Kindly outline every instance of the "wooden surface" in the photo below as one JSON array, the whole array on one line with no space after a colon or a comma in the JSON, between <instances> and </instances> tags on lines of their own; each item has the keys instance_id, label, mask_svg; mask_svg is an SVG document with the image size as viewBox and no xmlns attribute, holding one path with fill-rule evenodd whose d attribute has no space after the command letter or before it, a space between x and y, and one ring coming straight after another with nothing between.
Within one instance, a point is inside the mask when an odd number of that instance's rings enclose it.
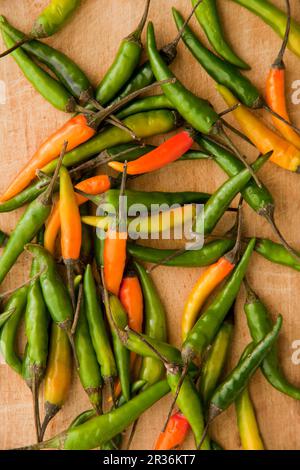
<instances>
[{"instance_id":1,"label":"wooden surface","mask_svg":"<svg viewBox=\"0 0 300 470\"><path fill-rule=\"evenodd\" d=\"M45 138L67 120L67 116L55 110L37 94L23 76L11 57L0 61L0 78L6 85L6 103L0 106L0 132L1 166L0 191L4 190L9 181ZM58 34L47 42L68 54L86 71L94 84L98 82L110 64L122 37L131 32L141 16L144 0L86 0L72 21ZM300 338L299 300L300 274L286 268L273 265L254 254L248 277L275 317L280 311L285 318L279 342L281 362L288 377L300 386L300 366L292 363L292 343ZM271 29L250 13L228 0L218 1L227 34L237 50L253 68L249 75L262 92L268 67L275 57L280 46L280 40ZM300 449L300 404L272 389L258 372L252 381L251 390L265 444L268 449ZM2 362L0 368L0 449L6 449L34 442L31 396L24 382ZM178 163L151 176L141 178L135 186L150 190L187 190L214 191L225 179L223 172L211 162ZM300 177L269 164L261 171L261 178L275 195L277 206L277 221L290 242L299 249ZM167 310L170 342L179 346L180 336L180 319L185 299L202 270L196 269L159 268L153 275ZM218 111L226 107L215 91L213 82L180 44L178 57L172 68L187 86L200 95L210 99ZM150 17L155 23L159 44L162 45L174 37L175 29L169 7L175 5L185 14L191 9L189 0L152 0ZM142 417L132 448L150 450L166 416L169 398L165 398ZM1 11L16 27L29 32L33 20L48 0L0 1ZM76 376L68 400L64 408L49 426L47 436L53 435L66 427L77 414L89 407L88 401L79 384ZM212 434L227 449L240 449L236 423L235 411L232 407L212 425ZM243 311L244 292L242 290L237 302L234 340L228 367L232 366L249 340L249 336ZM291 104L292 82L300 77L300 60L289 52L286 56L287 74L287 93L291 115L294 121L300 125L300 108ZM262 219L246 208L244 230L246 234L272 237L269 227ZM28 259L23 255L0 288L3 292L28 278ZM12 230L21 212L1 215L0 225L3 230ZM252 159L255 153L240 142L240 147ZM200 28L195 19L191 22L200 35ZM300 20L300 10L293 8L293 14ZM193 448L193 439L187 442L186 448ZM273 0L279 6L285 2ZM299 2L292 0L293 7Z\"/></svg>"}]
</instances>

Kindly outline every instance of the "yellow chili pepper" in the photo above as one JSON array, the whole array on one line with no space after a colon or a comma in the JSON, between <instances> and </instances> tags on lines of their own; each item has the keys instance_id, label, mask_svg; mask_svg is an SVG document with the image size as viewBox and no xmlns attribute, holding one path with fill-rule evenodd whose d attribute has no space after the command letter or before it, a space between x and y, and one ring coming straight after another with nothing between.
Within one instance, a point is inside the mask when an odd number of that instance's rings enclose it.
<instances>
[{"instance_id":1,"label":"yellow chili pepper","mask_svg":"<svg viewBox=\"0 0 300 470\"><path fill-rule=\"evenodd\" d=\"M217 89L229 107L240 104L232 113L240 125L244 134L245 134L258 149L260 152L264 154L270 151L274 151L270 159L272 162L285 169L295 172L300 172L300 150L295 147L295 146L278 135L274 132L250 111L246 107L239 103L238 99L225 87L218 84Z\"/></svg>"},{"instance_id":2,"label":"yellow chili pepper","mask_svg":"<svg viewBox=\"0 0 300 470\"><path fill-rule=\"evenodd\" d=\"M243 450L264 450L264 444L263 444L258 425L255 414L255 411L250 397L249 390L246 388L237 399L235 404L236 408L237 419L239 432L242 446Z\"/></svg>"}]
</instances>

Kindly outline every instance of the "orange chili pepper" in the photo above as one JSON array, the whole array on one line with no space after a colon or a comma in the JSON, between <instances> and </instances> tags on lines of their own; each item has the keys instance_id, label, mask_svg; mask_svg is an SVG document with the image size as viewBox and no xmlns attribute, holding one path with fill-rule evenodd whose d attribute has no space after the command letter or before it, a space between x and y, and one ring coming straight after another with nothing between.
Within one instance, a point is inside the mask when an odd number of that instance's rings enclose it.
<instances>
[{"instance_id":1,"label":"orange chili pepper","mask_svg":"<svg viewBox=\"0 0 300 470\"><path fill-rule=\"evenodd\" d=\"M44 246L50 253L54 254L55 248L55 244L61 224L60 221L60 216L59 199L54 205L50 216L48 220L44 236ZM102 193L110 189L111 185L110 178L106 175L98 175L82 181L75 186L75 188L79 189L89 194L97 195ZM84 203L88 200L83 196L77 193L75 195L78 206L82 205Z\"/></svg>"},{"instance_id":2,"label":"orange chili pepper","mask_svg":"<svg viewBox=\"0 0 300 470\"><path fill-rule=\"evenodd\" d=\"M117 296L119 295L120 286L121 284L125 267L126 256L127 232L120 232L113 230L108 230L104 243L104 251L103 255L104 261L104 277L106 288L109 292Z\"/></svg>"},{"instance_id":3,"label":"orange chili pepper","mask_svg":"<svg viewBox=\"0 0 300 470\"><path fill-rule=\"evenodd\" d=\"M286 31L283 43L279 53L276 59L272 65L268 74L266 84L266 101L270 108L291 123L287 108L285 93L285 65L283 61L283 57L288 41L290 29L291 21L290 2L287 0L288 19L287 24ZM293 144L300 150L300 138L299 134L286 124L279 119L273 116L273 124L285 138L288 141Z\"/></svg>"},{"instance_id":4,"label":"orange chili pepper","mask_svg":"<svg viewBox=\"0 0 300 470\"><path fill-rule=\"evenodd\" d=\"M5 192L0 199L0 203L6 201L13 197L19 193L30 184L31 181L35 178L37 169L40 169L59 155L63 144L66 140L68 142L67 151L71 150L90 139L96 132L93 128L89 126L86 116L80 114L71 119L49 137L40 147L31 159L26 164L17 176L13 180Z\"/></svg>"},{"instance_id":5,"label":"orange chili pepper","mask_svg":"<svg viewBox=\"0 0 300 470\"><path fill-rule=\"evenodd\" d=\"M244 106L240 104L232 113L239 123L244 133L259 150L263 154L273 150L273 153L270 159L272 162L283 168L294 172L298 172L300 168L300 150L274 132L250 111ZM240 103L231 92L225 87L221 85L217 85L217 89L227 103L230 107Z\"/></svg>"},{"instance_id":6,"label":"orange chili pepper","mask_svg":"<svg viewBox=\"0 0 300 470\"><path fill-rule=\"evenodd\" d=\"M186 418L179 412L176 412L170 419L164 432L161 432L155 445L154 450L171 450L176 448L183 444L184 441L190 428L190 426Z\"/></svg>"},{"instance_id":7,"label":"orange chili pepper","mask_svg":"<svg viewBox=\"0 0 300 470\"><path fill-rule=\"evenodd\" d=\"M127 313L128 317L128 324L131 329L139 333L143 332L142 331L143 317L143 296L141 286L137 274L132 270L127 272L123 280L120 288L119 297L122 304ZM131 353L131 368L133 368L136 357L136 353Z\"/></svg>"},{"instance_id":8,"label":"orange chili pepper","mask_svg":"<svg viewBox=\"0 0 300 470\"><path fill-rule=\"evenodd\" d=\"M194 130L187 129L172 137L154 150L134 161L128 163L127 168L127 173L130 175L136 175L151 172L161 168L174 161L177 160L190 149L194 142ZM109 163L109 166L115 170L121 172L123 171L123 163L114 161Z\"/></svg>"}]
</instances>

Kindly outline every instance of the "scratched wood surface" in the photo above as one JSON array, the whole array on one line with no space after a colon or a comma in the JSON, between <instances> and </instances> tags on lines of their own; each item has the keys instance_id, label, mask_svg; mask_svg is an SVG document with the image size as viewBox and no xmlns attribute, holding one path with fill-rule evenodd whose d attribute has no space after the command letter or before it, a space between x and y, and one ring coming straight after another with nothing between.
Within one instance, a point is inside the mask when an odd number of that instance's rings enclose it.
<instances>
[{"instance_id":1,"label":"scratched wood surface","mask_svg":"<svg viewBox=\"0 0 300 470\"><path fill-rule=\"evenodd\" d=\"M16 172L50 133L66 121L67 116L57 111L32 89L12 59L8 57L0 61L0 80L6 91L6 101L0 103L0 138L1 158L0 191L3 191ZM144 0L86 0L71 22L59 33L47 42L68 54L85 70L95 86L110 64L122 37L131 32L139 19L144 5ZM300 386L300 366L292 363L292 343L300 338L299 299L300 275L286 268L273 265L254 254L248 277L275 317L280 311L285 317L279 344L281 362L288 377ZM271 29L250 13L228 0L219 0L220 9L225 30L236 50L253 68L249 75L262 92L267 71L280 46L280 41ZM251 384L251 391L264 441L268 449L300 449L300 404L272 389L258 371ZM34 439L31 396L22 379L1 361L0 369L0 449L7 449L31 443ZM224 180L224 174L211 162L191 162L176 164L153 175L141 178L135 186L150 190L187 190L214 191ZM275 195L277 206L277 221L290 242L299 249L300 177L269 164L261 171L261 178ZM196 269L159 268L153 275L167 311L170 342L180 346L180 319L185 299L202 270ZM211 100L218 111L226 107L215 91L213 82L180 44L178 57L172 68L185 84L198 94ZM170 400L168 396L141 417L133 445L134 449L151 449L165 418ZM186 15L190 8L189 0L152 0L150 17L155 23L159 44L162 45L174 37L175 29L169 7L175 5ZM15 26L27 32L40 10L47 4L47 0L1 0L1 11ZM49 426L47 437L65 428L77 414L90 406L75 376L67 404ZM212 425L212 434L227 449L240 449L234 406ZM227 367L233 365L250 338L243 311L244 291L240 292L236 308L234 341ZM288 51L286 55L287 75L287 90L290 112L294 121L300 125L300 108L291 103L292 83L300 77L300 64L298 59ZM9 274L0 291L4 291L27 279L29 260L24 254ZM273 237L265 222L246 208L244 234ZM0 229L11 231L22 211L1 215ZM252 159L255 153L240 142L240 147ZM297 1L293 0L293 13L300 21L300 11L294 11ZM193 448L193 441L190 437L185 448ZM201 35L199 24L193 20L193 25ZM278 0L273 1L280 6L285 2Z\"/></svg>"}]
</instances>

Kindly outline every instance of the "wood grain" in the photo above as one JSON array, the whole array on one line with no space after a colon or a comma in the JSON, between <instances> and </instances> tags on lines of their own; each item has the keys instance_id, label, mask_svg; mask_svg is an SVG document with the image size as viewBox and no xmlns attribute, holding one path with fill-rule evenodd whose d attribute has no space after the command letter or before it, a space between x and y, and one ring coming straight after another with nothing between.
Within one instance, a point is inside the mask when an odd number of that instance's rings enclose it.
<instances>
[{"instance_id":1,"label":"wood grain","mask_svg":"<svg viewBox=\"0 0 300 470\"><path fill-rule=\"evenodd\" d=\"M67 119L66 115L55 110L38 95L22 75L11 57L0 61L0 78L6 85L6 104L0 104L0 134L1 164L0 191L4 190L8 182L44 139ZM59 33L47 42L68 54L86 71L95 85L110 64L122 37L132 31L142 12L144 0L86 0L71 22ZM254 254L248 277L275 317L280 311L285 318L279 345L281 362L288 377L300 387L300 366L292 363L292 342L300 339L299 297L300 275L288 269L271 264ZM250 13L228 0L218 1L226 33L238 52L253 67L249 75L262 92L267 71L280 46L280 40L271 29ZM300 449L300 404L272 389L258 372L252 381L251 390L265 443L268 449ZM5 365L0 364L0 449L6 449L28 444L34 440L34 431L30 393L23 381ZM226 177L212 162L190 162L177 164L141 179L134 185L149 190L188 190L213 191ZM299 234L300 187L298 175L290 174L270 164L261 171L261 178L275 195L277 206L276 220L290 242L300 249ZM179 346L180 338L180 317L186 297L200 273L201 269L177 269L159 268L153 275L167 310L170 341ZM213 82L180 43L178 57L172 68L181 80L196 93L211 100L218 111L226 107L215 91ZM172 4L186 14L191 8L188 0L152 0L150 15L155 24L160 46L173 38L176 32L170 11ZM165 398L142 417L133 445L134 449L151 449L164 420L170 399ZM27 1L12 0L1 3L1 12L17 27L29 32L33 20L48 0L33 0ZM74 383L68 400L63 410L49 427L47 437L65 428L77 414L88 407L88 401L75 377ZM240 449L234 408L232 406L212 427L213 436L227 449ZM244 294L242 289L236 307L235 334L228 367L233 365L249 339L243 308ZM300 107L291 103L292 82L300 78L300 60L288 51L286 55L287 75L287 93L291 117L300 126ZM264 220L245 209L245 234L273 237ZM3 291L18 284L28 276L28 258L22 256L1 287ZM2 230L11 231L22 211L1 215L0 224ZM240 148L253 159L256 153L239 141ZM300 21L300 12L296 2L292 0L293 14ZM190 437L185 448L193 448L193 441ZM200 29L194 18L192 24L201 35ZM279 6L285 2L273 0Z\"/></svg>"}]
</instances>

